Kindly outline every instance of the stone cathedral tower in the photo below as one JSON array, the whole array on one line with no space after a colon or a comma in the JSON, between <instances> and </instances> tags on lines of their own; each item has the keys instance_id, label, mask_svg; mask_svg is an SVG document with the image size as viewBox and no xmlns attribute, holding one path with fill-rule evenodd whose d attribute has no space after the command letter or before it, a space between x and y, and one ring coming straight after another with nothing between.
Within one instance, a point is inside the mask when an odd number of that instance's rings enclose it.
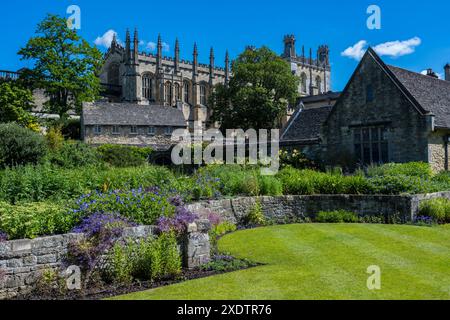
<instances>
[{"instance_id":1,"label":"stone cathedral tower","mask_svg":"<svg viewBox=\"0 0 450 320\"><path fill-rule=\"evenodd\" d=\"M309 55L306 57L304 45L300 55L297 54L296 47L296 40L294 35L286 35L284 38L284 50L282 57L290 63L291 65L292 72L300 78L299 92L301 96L315 95L331 91L331 68L329 58L329 48L325 45L319 47L316 52L316 56L313 58L313 50L309 49Z\"/></svg>"},{"instance_id":2,"label":"stone cathedral tower","mask_svg":"<svg viewBox=\"0 0 450 320\"><path fill-rule=\"evenodd\" d=\"M161 35L158 36L156 54L148 53L139 51L139 40L137 29L132 40L129 30L126 34L125 46L120 45L115 36L105 56L105 61L99 78L107 89L108 99L112 102L121 102L145 105L159 105L177 108L183 112L188 126L192 129L198 126L205 128L212 125L209 120L210 112L208 108L208 99L215 85L227 82L230 77L230 62L228 54L226 54L225 69L215 66L214 48L210 49L209 64L203 64L199 62L199 54L197 44L193 46L192 61L180 60L180 44L177 38L175 42L173 57L164 56L164 46Z\"/></svg>"}]
</instances>

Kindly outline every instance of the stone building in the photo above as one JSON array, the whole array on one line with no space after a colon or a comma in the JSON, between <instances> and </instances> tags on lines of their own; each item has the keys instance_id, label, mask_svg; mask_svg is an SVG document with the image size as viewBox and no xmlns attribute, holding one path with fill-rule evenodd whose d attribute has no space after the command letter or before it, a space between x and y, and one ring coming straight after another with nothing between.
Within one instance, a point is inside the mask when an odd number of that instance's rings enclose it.
<instances>
[{"instance_id":1,"label":"stone building","mask_svg":"<svg viewBox=\"0 0 450 320\"><path fill-rule=\"evenodd\" d=\"M283 127L280 146L286 150L300 150L314 160L319 160L322 156L322 146L320 137L322 126L340 95L340 92L330 92L319 95L300 98L295 111L287 124Z\"/></svg>"},{"instance_id":2,"label":"stone building","mask_svg":"<svg viewBox=\"0 0 450 320\"><path fill-rule=\"evenodd\" d=\"M146 106L129 103L84 103L81 118L81 124L82 128L81 132L82 138L85 142L92 145L111 144L115 144L139 146L149 146L158 151L167 151L173 144L171 138L173 131L177 129L186 129L186 123L182 111L174 108L156 105Z\"/></svg>"},{"instance_id":3,"label":"stone building","mask_svg":"<svg viewBox=\"0 0 450 320\"><path fill-rule=\"evenodd\" d=\"M302 45L302 51L300 55L297 54L296 47L296 39L294 35L286 35L284 38L284 52L282 56L285 60L291 64L292 72L300 78L300 82L298 90L300 96L318 95L332 90L331 81L331 69L329 57L329 48L325 45L320 46L316 52L316 57L313 59L313 50L309 49L309 56L306 56L305 47Z\"/></svg>"},{"instance_id":4,"label":"stone building","mask_svg":"<svg viewBox=\"0 0 450 320\"><path fill-rule=\"evenodd\" d=\"M133 42L127 30L125 47L121 46L115 37L105 56L105 61L99 78L106 89L106 96L112 102L125 102L146 105L154 104L179 108L183 113L191 131L196 125L206 129L213 125L209 120L212 112L208 108L208 98L215 85L227 83L231 75L229 54L226 52L225 67L221 68L215 65L215 58L214 51L211 47L209 64L199 64L197 47L194 43L193 61L180 60L180 47L178 39L175 44L175 53L173 58L164 56L161 36L158 37L157 51L156 55L139 52L138 48L139 44L138 34L135 30ZM300 78L300 84L298 90L300 96L315 95L326 92L331 89L331 70L329 60L329 50L327 46L320 46L314 60L310 49L310 55L306 58L304 47L300 56L296 54L296 40L292 34L284 37L284 52L282 56L291 66L292 72ZM292 115L294 109L288 109L285 121Z\"/></svg>"},{"instance_id":5,"label":"stone building","mask_svg":"<svg viewBox=\"0 0 450 320\"><path fill-rule=\"evenodd\" d=\"M296 124L291 126L284 135L285 140L305 126L309 122L315 122L314 127L320 126L320 130L315 130L311 137L316 139L314 143L322 160L331 165L341 164L350 166L392 162L399 163L421 161L430 163L435 171L448 170L448 146L450 134L450 65L445 66L445 80L440 80L431 69L424 75L385 64L373 50L369 49L359 64L347 85L333 107L329 109L329 114L325 116L327 110L323 110L322 116L307 120L308 113L300 114L295 120Z\"/></svg>"},{"instance_id":6,"label":"stone building","mask_svg":"<svg viewBox=\"0 0 450 320\"><path fill-rule=\"evenodd\" d=\"M137 30L135 32L132 46L129 30L127 31L125 47L121 46L114 37L110 49L106 52L105 61L100 76L101 82L106 85L109 100L113 102L123 102L144 105L157 105L169 107L175 107L182 111L189 128L193 129L196 124L204 128L209 126L210 111L208 109L208 97L216 84L228 82L230 74L230 63L227 51L225 62L225 68L216 67L214 51L211 47L209 64L199 64L197 45L194 44L192 61L180 60L180 47L178 39L175 44L175 57L169 57L163 56L163 48L161 36L158 37L157 50L156 55L139 52L138 48L139 43Z\"/></svg>"}]
</instances>

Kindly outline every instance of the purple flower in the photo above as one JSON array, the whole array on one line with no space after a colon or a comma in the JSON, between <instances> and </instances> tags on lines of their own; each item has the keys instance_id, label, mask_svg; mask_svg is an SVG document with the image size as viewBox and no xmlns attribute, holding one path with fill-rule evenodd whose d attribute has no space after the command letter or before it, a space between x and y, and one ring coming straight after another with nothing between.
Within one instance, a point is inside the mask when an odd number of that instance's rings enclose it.
<instances>
[{"instance_id":1,"label":"purple flower","mask_svg":"<svg viewBox=\"0 0 450 320\"><path fill-rule=\"evenodd\" d=\"M76 227L72 231L75 233L83 233L90 237L96 236L105 230L113 231L113 233L117 233L126 227L136 226L125 218L117 214L94 213L86 218Z\"/></svg>"},{"instance_id":2,"label":"purple flower","mask_svg":"<svg viewBox=\"0 0 450 320\"><path fill-rule=\"evenodd\" d=\"M0 232L0 242L4 242L8 240L8 236L5 232L1 231Z\"/></svg>"},{"instance_id":3,"label":"purple flower","mask_svg":"<svg viewBox=\"0 0 450 320\"><path fill-rule=\"evenodd\" d=\"M181 196L177 195L169 199L169 203L176 207L180 207L184 205L184 202Z\"/></svg>"},{"instance_id":4,"label":"purple flower","mask_svg":"<svg viewBox=\"0 0 450 320\"><path fill-rule=\"evenodd\" d=\"M212 226L218 226L222 221L221 217L216 213L215 213L212 212L208 214L208 219L211 223Z\"/></svg>"},{"instance_id":5,"label":"purple flower","mask_svg":"<svg viewBox=\"0 0 450 320\"><path fill-rule=\"evenodd\" d=\"M158 228L160 232L169 232L174 231L178 234L182 234L187 230L187 226L192 223L199 218L197 215L191 212L184 207L176 207L176 213L174 217L161 217L158 221Z\"/></svg>"},{"instance_id":6,"label":"purple flower","mask_svg":"<svg viewBox=\"0 0 450 320\"><path fill-rule=\"evenodd\" d=\"M417 216L414 221L415 223L426 224L430 225L433 224L433 218L432 218L428 216Z\"/></svg>"}]
</instances>

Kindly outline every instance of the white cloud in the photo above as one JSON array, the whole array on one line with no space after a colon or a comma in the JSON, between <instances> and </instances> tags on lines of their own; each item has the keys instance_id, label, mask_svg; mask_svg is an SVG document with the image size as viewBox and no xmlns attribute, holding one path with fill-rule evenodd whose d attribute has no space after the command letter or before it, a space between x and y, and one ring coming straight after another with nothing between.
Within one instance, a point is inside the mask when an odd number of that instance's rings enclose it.
<instances>
[{"instance_id":1,"label":"white cloud","mask_svg":"<svg viewBox=\"0 0 450 320\"><path fill-rule=\"evenodd\" d=\"M395 58L411 54L415 52L415 48L419 46L422 42L419 37L415 37L408 40L402 41L392 41L379 44L372 48L381 56L387 56ZM367 50L368 42L365 40L361 40L353 46L349 47L340 54L346 57L352 58L359 61L363 56Z\"/></svg>"},{"instance_id":2,"label":"white cloud","mask_svg":"<svg viewBox=\"0 0 450 320\"><path fill-rule=\"evenodd\" d=\"M157 44L154 42L148 42L146 46L146 50L147 49L151 51L155 51L157 48ZM162 46L163 52L169 52L170 50L170 46L166 42L162 42Z\"/></svg>"},{"instance_id":3,"label":"white cloud","mask_svg":"<svg viewBox=\"0 0 450 320\"><path fill-rule=\"evenodd\" d=\"M151 51L155 51L157 46L158 45L154 42L148 42L146 46L146 50L147 49Z\"/></svg>"},{"instance_id":4,"label":"white cloud","mask_svg":"<svg viewBox=\"0 0 450 320\"><path fill-rule=\"evenodd\" d=\"M359 61L362 58L366 51L367 41L363 40L361 40L353 46L350 47L345 50L341 53L342 56L352 58Z\"/></svg>"},{"instance_id":5,"label":"white cloud","mask_svg":"<svg viewBox=\"0 0 450 320\"><path fill-rule=\"evenodd\" d=\"M411 54L415 52L415 48L422 43L421 39L417 37L404 41L395 41L383 43L378 45L373 48L380 56L388 56L396 58L402 56Z\"/></svg>"},{"instance_id":6,"label":"white cloud","mask_svg":"<svg viewBox=\"0 0 450 320\"><path fill-rule=\"evenodd\" d=\"M102 46L106 48L109 48L115 34L117 38L117 32L113 31L115 30L110 29L102 36L97 37L95 41L94 40L94 44L98 46ZM121 42L118 39L119 43Z\"/></svg>"}]
</instances>

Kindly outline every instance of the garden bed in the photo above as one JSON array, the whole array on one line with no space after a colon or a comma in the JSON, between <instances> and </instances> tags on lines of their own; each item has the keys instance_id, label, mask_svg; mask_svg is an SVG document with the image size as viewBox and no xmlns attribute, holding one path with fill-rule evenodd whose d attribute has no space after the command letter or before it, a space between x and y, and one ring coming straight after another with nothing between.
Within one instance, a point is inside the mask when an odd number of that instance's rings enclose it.
<instances>
[{"instance_id":1,"label":"garden bed","mask_svg":"<svg viewBox=\"0 0 450 320\"><path fill-rule=\"evenodd\" d=\"M196 268L191 270L183 269L182 274L176 279L166 280L155 282L149 281L145 281L128 285L124 285L116 286L112 285L101 288L91 288L85 292L75 291L70 291L63 294L56 288L45 288L40 290L35 290L28 294L18 297L12 300L97 300L115 297L115 296L134 293L146 290L154 289L185 282L191 280L200 279L222 274L249 269L261 265L257 263L253 263L246 260L242 260L229 257L231 260L226 261L230 265L230 269L212 269Z\"/></svg>"}]
</instances>

